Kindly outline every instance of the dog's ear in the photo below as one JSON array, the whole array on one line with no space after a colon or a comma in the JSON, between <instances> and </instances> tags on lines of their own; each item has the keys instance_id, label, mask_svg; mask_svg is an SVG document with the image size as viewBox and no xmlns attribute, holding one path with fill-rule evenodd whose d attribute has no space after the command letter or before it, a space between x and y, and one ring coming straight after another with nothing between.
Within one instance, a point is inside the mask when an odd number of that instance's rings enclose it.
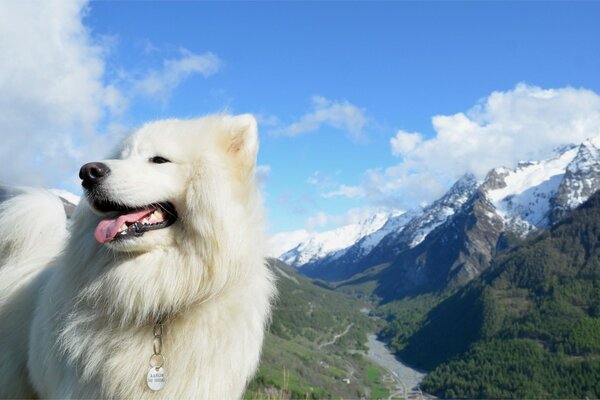
<instances>
[{"instance_id":1,"label":"dog's ear","mask_svg":"<svg viewBox=\"0 0 600 400\"><path fill-rule=\"evenodd\" d=\"M250 114L244 114L232 117L228 138L227 151L229 155L233 157L238 167L245 171L253 172L256 162L258 147L258 133L257 122L254 116Z\"/></svg>"}]
</instances>

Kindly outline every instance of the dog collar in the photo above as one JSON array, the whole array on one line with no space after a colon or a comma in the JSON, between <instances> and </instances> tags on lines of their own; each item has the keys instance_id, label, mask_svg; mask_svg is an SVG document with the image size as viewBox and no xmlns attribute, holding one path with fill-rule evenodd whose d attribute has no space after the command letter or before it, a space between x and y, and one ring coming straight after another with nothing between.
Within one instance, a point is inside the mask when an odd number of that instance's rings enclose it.
<instances>
[{"instance_id":1,"label":"dog collar","mask_svg":"<svg viewBox=\"0 0 600 400\"><path fill-rule=\"evenodd\" d=\"M151 355L149 360L150 368L147 374L147 386L153 391L159 391L166 385L166 372L163 366L164 366L165 359L162 353L163 320L159 319L153 324L153 354Z\"/></svg>"}]
</instances>

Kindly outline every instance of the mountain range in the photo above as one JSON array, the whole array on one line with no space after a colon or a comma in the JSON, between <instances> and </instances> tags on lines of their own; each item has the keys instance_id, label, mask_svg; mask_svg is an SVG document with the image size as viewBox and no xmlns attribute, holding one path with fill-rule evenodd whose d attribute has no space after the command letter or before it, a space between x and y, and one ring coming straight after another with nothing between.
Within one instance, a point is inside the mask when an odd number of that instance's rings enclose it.
<instances>
[{"instance_id":1,"label":"mountain range","mask_svg":"<svg viewBox=\"0 0 600 400\"><path fill-rule=\"evenodd\" d=\"M298 269L300 273L313 278L344 284L352 284L353 277L361 282L368 278L377 282L376 294L384 299L398 298L410 294L464 285L485 270L498 250L506 247L513 238L525 237L557 223L568 212L583 202L600 187L600 136L579 144L560 148L548 159L522 162L514 169L499 167L491 170L483 180L478 180L471 174L464 175L440 198L422 209L402 213L378 214L360 223L317 234L310 235L279 254L278 258Z\"/></svg>"}]
</instances>

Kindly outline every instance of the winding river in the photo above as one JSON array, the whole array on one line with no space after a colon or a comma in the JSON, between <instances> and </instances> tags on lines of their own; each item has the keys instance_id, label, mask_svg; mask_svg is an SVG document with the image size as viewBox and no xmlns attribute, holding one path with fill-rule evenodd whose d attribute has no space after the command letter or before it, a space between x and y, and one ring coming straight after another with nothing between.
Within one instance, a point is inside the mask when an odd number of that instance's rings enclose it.
<instances>
[{"instance_id":1,"label":"winding river","mask_svg":"<svg viewBox=\"0 0 600 400\"><path fill-rule=\"evenodd\" d=\"M403 385L409 392L418 386L425 376L424 372L416 370L402 363L387 347L384 342L378 340L375 334L368 335L368 357L376 363L390 371Z\"/></svg>"}]
</instances>

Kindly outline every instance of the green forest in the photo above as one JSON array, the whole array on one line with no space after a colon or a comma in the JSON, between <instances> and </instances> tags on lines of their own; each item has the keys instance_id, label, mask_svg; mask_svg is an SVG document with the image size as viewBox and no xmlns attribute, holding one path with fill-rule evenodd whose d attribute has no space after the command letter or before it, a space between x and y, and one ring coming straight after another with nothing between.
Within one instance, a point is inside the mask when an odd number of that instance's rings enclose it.
<instances>
[{"instance_id":1,"label":"green forest","mask_svg":"<svg viewBox=\"0 0 600 400\"><path fill-rule=\"evenodd\" d=\"M423 390L443 398L598 398L600 394L600 195L597 194L555 227L503 253L481 277L445 299L426 312L420 313L417 306L408 319L397 313L384 331L403 359L432 371L422 383Z\"/></svg>"}]
</instances>

